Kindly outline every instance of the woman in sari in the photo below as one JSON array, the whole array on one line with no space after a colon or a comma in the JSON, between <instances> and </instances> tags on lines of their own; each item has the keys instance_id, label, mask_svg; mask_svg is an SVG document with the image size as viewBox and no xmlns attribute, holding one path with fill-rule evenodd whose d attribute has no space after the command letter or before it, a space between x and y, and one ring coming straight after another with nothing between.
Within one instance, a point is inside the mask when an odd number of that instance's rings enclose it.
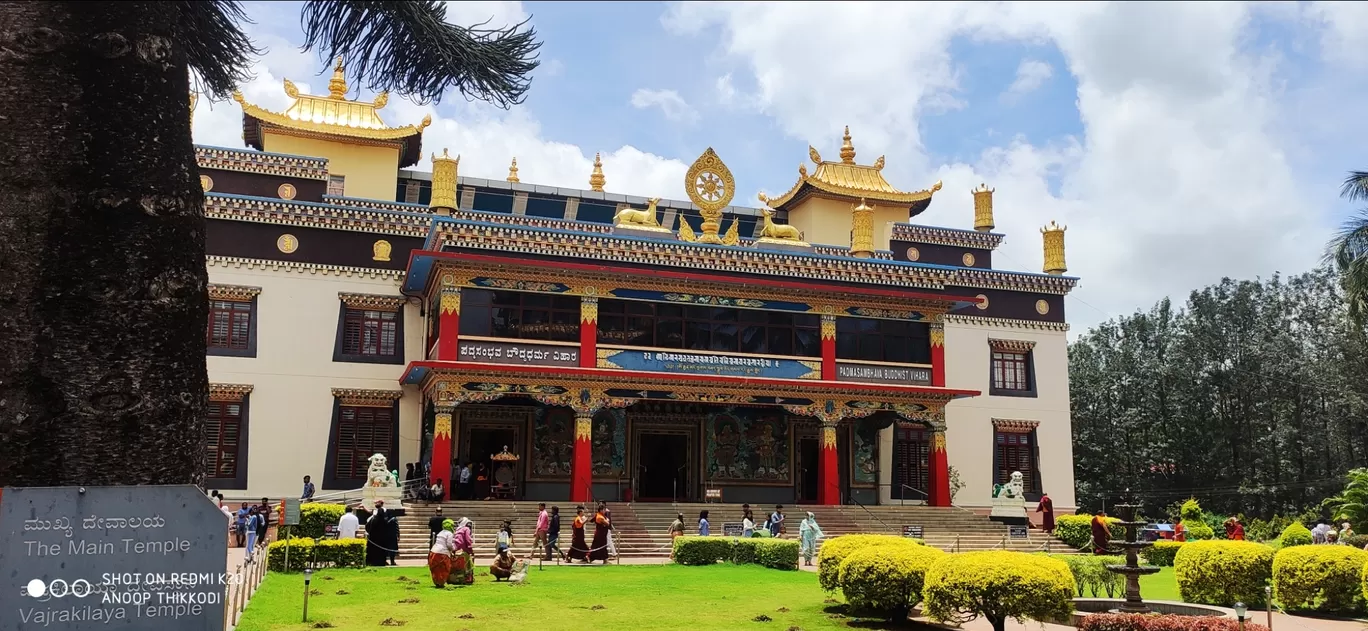
<instances>
[{"instance_id":1,"label":"woman in sari","mask_svg":"<svg viewBox=\"0 0 1368 631\"><path fill-rule=\"evenodd\" d=\"M473 523L467 518L462 518L456 528L453 538L454 561L450 583L466 585L473 584L474 578L473 535Z\"/></svg>"},{"instance_id":2,"label":"woman in sari","mask_svg":"<svg viewBox=\"0 0 1368 631\"><path fill-rule=\"evenodd\" d=\"M816 521L814 513L807 512L806 517L800 524L799 530L800 540L800 552L804 559L806 566L812 566L812 557L816 554L817 540L823 536L822 532Z\"/></svg>"},{"instance_id":3,"label":"woman in sari","mask_svg":"<svg viewBox=\"0 0 1368 631\"><path fill-rule=\"evenodd\" d=\"M611 528L611 524L606 514L607 510L606 505L600 504L598 511L594 517L594 533L589 553L590 562L602 560L606 566L609 556L608 540Z\"/></svg>"},{"instance_id":4,"label":"woman in sari","mask_svg":"<svg viewBox=\"0 0 1368 631\"><path fill-rule=\"evenodd\" d=\"M671 539L671 549L670 558L674 560L674 540L684 534L684 528L683 513L678 513L676 519L671 524L669 528L669 535Z\"/></svg>"},{"instance_id":5,"label":"woman in sari","mask_svg":"<svg viewBox=\"0 0 1368 631\"><path fill-rule=\"evenodd\" d=\"M452 558L455 553L454 522L447 518L441 523L442 530L435 535L434 542L431 547L428 561L431 577L435 587L440 589L444 588L451 573L452 563Z\"/></svg>"},{"instance_id":6,"label":"woman in sari","mask_svg":"<svg viewBox=\"0 0 1368 631\"><path fill-rule=\"evenodd\" d=\"M587 544L585 538L585 529L586 519L584 515L584 506L578 506L576 510L576 516L572 523L572 542L568 558L572 561L576 560L589 562L588 553L589 546Z\"/></svg>"}]
</instances>

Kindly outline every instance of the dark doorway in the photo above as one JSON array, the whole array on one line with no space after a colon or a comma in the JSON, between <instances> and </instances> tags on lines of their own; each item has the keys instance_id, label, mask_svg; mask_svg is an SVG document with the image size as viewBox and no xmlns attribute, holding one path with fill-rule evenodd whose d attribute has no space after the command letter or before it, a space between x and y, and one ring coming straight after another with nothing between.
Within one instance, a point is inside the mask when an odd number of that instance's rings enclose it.
<instances>
[{"instance_id":1,"label":"dark doorway","mask_svg":"<svg viewBox=\"0 0 1368 631\"><path fill-rule=\"evenodd\" d=\"M517 443L517 431L510 429L472 428L469 433L469 441L467 455L471 463L482 463L488 468L490 464L490 456L502 452L506 446L510 452L520 455L520 447Z\"/></svg>"},{"instance_id":2,"label":"dark doorway","mask_svg":"<svg viewBox=\"0 0 1368 631\"><path fill-rule=\"evenodd\" d=\"M642 433L639 438L639 453L637 459L639 470L638 499L644 501L660 500L671 501L677 497L685 498L689 495L688 488L689 473L688 468L688 436L677 434L654 434Z\"/></svg>"},{"instance_id":3,"label":"dark doorway","mask_svg":"<svg viewBox=\"0 0 1368 631\"><path fill-rule=\"evenodd\" d=\"M799 503L814 503L818 501L819 471L819 455L818 440L814 437L799 437L797 447L799 472L798 481L797 498Z\"/></svg>"},{"instance_id":4,"label":"dark doorway","mask_svg":"<svg viewBox=\"0 0 1368 631\"><path fill-rule=\"evenodd\" d=\"M928 429L919 427L898 427L894 434L893 457L893 487L891 491L892 499L928 501L929 477L929 459L931 443L931 433Z\"/></svg>"}]
</instances>

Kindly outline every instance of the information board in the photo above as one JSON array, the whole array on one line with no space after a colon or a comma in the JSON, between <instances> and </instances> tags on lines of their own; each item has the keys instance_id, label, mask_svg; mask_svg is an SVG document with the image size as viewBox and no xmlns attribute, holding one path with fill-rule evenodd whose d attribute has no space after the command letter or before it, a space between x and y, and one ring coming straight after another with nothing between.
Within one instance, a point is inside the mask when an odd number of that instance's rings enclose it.
<instances>
[{"instance_id":1,"label":"information board","mask_svg":"<svg viewBox=\"0 0 1368 631\"><path fill-rule=\"evenodd\" d=\"M903 525L903 537L917 538L919 539L924 538L924 530L922 525Z\"/></svg>"},{"instance_id":2,"label":"information board","mask_svg":"<svg viewBox=\"0 0 1368 631\"><path fill-rule=\"evenodd\" d=\"M283 509L283 518L282 525L287 526L296 526L300 524L301 503L299 499L291 498L282 499Z\"/></svg>"},{"instance_id":3,"label":"information board","mask_svg":"<svg viewBox=\"0 0 1368 631\"><path fill-rule=\"evenodd\" d=\"M1009 538L1014 539L1028 539L1028 527L1023 525L1013 525L1008 527L1009 529Z\"/></svg>"},{"instance_id":4,"label":"information board","mask_svg":"<svg viewBox=\"0 0 1368 631\"><path fill-rule=\"evenodd\" d=\"M723 535L731 537L739 537L743 535L744 531L744 526L740 523L723 523L722 527Z\"/></svg>"},{"instance_id":5,"label":"information board","mask_svg":"<svg viewBox=\"0 0 1368 631\"><path fill-rule=\"evenodd\" d=\"M223 631L226 587L242 578L226 574L227 534L223 512L195 486L165 486L5 488L0 496L0 618L6 630L81 631L99 629L151 631Z\"/></svg>"}]
</instances>

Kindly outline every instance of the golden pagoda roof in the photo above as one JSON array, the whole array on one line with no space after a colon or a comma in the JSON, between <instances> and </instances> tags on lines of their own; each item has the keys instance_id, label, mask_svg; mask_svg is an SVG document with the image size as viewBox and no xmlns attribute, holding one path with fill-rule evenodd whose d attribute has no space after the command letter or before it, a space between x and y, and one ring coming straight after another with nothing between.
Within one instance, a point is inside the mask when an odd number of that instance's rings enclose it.
<instances>
[{"instance_id":1,"label":"golden pagoda roof","mask_svg":"<svg viewBox=\"0 0 1368 631\"><path fill-rule=\"evenodd\" d=\"M805 164L799 167L799 179L787 192L775 197L762 197L762 201L772 208L781 209L811 194L856 199L907 206L916 214L929 205L932 195L942 187L940 182L925 190L910 192L901 191L892 186L881 174L886 159L882 155L871 165L860 165L855 163L855 152L847 126L844 133L839 162L823 161L815 148L809 146L809 155L816 167L810 174Z\"/></svg>"},{"instance_id":2,"label":"golden pagoda roof","mask_svg":"<svg viewBox=\"0 0 1368 631\"><path fill-rule=\"evenodd\" d=\"M284 92L295 101L282 113L271 111L247 102L241 92L235 90L233 97L242 107L244 115L244 139L252 148L262 149L260 126L264 125L304 133L373 141L397 141L405 144L400 167L416 164L421 157L421 133L431 122L431 115L427 116L417 125L388 127L378 113L388 102L388 92L379 93L371 102L345 99L348 89L342 60L339 56L329 86L329 95L320 96L301 93L290 79L284 79Z\"/></svg>"}]
</instances>

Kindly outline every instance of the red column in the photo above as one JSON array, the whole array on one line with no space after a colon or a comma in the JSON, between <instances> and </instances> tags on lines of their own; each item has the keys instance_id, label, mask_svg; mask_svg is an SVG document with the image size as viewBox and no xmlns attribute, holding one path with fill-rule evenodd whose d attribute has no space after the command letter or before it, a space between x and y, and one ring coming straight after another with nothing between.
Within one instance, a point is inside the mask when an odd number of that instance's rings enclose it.
<instances>
[{"instance_id":1,"label":"red column","mask_svg":"<svg viewBox=\"0 0 1368 631\"><path fill-rule=\"evenodd\" d=\"M459 331L460 297L460 287L453 285L443 285L440 298L440 336L438 342L438 352L437 359L444 361L455 361L459 359L459 347L458 343Z\"/></svg>"},{"instance_id":2,"label":"red column","mask_svg":"<svg viewBox=\"0 0 1368 631\"><path fill-rule=\"evenodd\" d=\"M938 428L934 430L929 466L931 470L929 475L931 487L928 496L928 502L931 506L946 507L951 506L949 472L944 429Z\"/></svg>"},{"instance_id":3,"label":"red column","mask_svg":"<svg viewBox=\"0 0 1368 631\"><path fill-rule=\"evenodd\" d=\"M944 333L943 324L939 321L933 321L930 326L932 372L931 377L931 385L935 387L945 387L945 362Z\"/></svg>"},{"instance_id":4,"label":"red column","mask_svg":"<svg viewBox=\"0 0 1368 631\"><path fill-rule=\"evenodd\" d=\"M435 408L435 418L434 435L432 451L431 472L433 479L441 480L444 492L443 501L448 500L453 485L451 475L453 446L452 433L453 407L440 406Z\"/></svg>"},{"instance_id":5,"label":"red column","mask_svg":"<svg viewBox=\"0 0 1368 631\"><path fill-rule=\"evenodd\" d=\"M823 505L837 505L841 503L839 463L837 443L836 423L823 422L821 429L821 435L818 502Z\"/></svg>"},{"instance_id":6,"label":"red column","mask_svg":"<svg viewBox=\"0 0 1368 631\"><path fill-rule=\"evenodd\" d=\"M821 326L822 380L836 380L836 326L835 315L821 315Z\"/></svg>"},{"instance_id":7,"label":"red column","mask_svg":"<svg viewBox=\"0 0 1368 631\"><path fill-rule=\"evenodd\" d=\"M575 438L572 458L570 500L572 502L581 503L590 501L592 480L592 447L591 440L593 411L586 409L576 409Z\"/></svg>"},{"instance_id":8,"label":"red column","mask_svg":"<svg viewBox=\"0 0 1368 631\"><path fill-rule=\"evenodd\" d=\"M597 354L596 350L598 305L596 296L582 296L581 301L580 342L580 367L589 368L597 368Z\"/></svg>"}]
</instances>

